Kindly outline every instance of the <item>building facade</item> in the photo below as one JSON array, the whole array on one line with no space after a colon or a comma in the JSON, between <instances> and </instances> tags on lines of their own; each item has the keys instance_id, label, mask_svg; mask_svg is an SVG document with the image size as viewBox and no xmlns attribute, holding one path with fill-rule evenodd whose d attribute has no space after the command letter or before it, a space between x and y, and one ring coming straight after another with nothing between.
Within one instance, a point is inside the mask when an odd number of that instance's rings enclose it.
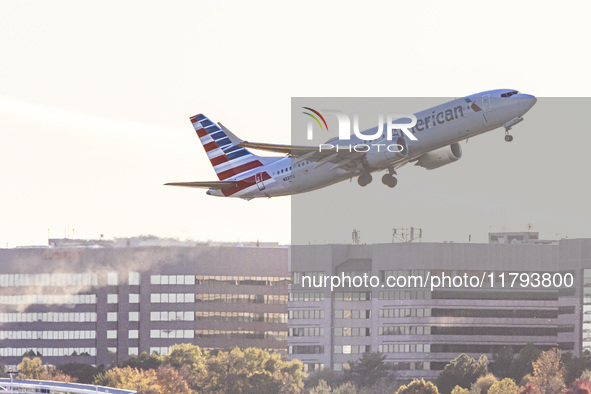
<instances>
[{"instance_id":1,"label":"building facade","mask_svg":"<svg viewBox=\"0 0 591 394\"><path fill-rule=\"evenodd\" d=\"M130 356L146 352L166 353L169 346L179 343L192 343L205 348L256 347L285 353L287 336L288 249L283 247L174 246L152 247L119 246L102 243L93 246L83 243L79 245L55 243L53 248L0 249L0 365L17 365L24 355L42 357L45 363L56 364L75 362L97 365L118 363Z\"/></svg>"},{"instance_id":2,"label":"building facade","mask_svg":"<svg viewBox=\"0 0 591 394\"><path fill-rule=\"evenodd\" d=\"M288 357L302 360L309 371L327 367L338 371L345 369L365 351L385 353L387 363L403 378L435 378L448 362L462 353L478 358L482 353L491 358L504 346L511 346L516 353L530 341L544 350L554 347L579 355L583 350L591 350L591 240L537 241L536 237L524 237L523 242L477 244L437 243L418 243L359 245L291 246L292 283L290 287ZM347 283L346 277L361 277L374 277L373 283ZM329 289L334 276L340 278L344 285ZM431 289L433 277L450 279L444 281Z\"/></svg>"}]
</instances>

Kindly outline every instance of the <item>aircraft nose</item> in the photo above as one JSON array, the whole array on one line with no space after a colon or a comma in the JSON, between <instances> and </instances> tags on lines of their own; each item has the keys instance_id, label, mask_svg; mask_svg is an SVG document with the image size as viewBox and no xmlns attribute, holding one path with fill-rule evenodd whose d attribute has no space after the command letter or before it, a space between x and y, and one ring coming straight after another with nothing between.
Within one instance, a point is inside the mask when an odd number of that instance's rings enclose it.
<instances>
[{"instance_id":1,"label":"aircraft nose","mask_svg":"<svg viewBox=\"0 0 591 394\"><path fill-rule=\"evenodd\" d=\"M536 103L537 102L537 98L535 96L527 94L518 94L519 102L524 108L526 112L527 111L533 107Z\"/></svg>"}]
</instances>

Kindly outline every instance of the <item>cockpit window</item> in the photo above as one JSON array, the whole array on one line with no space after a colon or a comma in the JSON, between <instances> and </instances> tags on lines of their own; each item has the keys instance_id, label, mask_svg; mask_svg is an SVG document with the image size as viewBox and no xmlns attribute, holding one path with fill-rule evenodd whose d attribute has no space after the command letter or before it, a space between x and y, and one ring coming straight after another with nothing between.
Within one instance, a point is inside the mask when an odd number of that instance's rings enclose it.
<instances>
[{"instance_id":1,"label":"cockpit window","mask_svg":"<svg viewBox=\"0 0 591 394\"><path fill-rule=\"evenodd\" d=\"M501 94L501 97L512 97L510 96L520 93L517 91L512 91L510 92Z\"/></svg>"}]
</instances>

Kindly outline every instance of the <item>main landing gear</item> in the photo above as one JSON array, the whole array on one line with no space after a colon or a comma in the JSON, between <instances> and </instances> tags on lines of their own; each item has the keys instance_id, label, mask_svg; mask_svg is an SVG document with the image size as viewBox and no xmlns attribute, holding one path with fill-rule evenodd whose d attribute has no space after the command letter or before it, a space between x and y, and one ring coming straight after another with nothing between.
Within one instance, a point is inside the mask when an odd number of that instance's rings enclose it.
<instances>
[{"instance_id":1,"label":"main landing gear","mask_svg":"<svg viewBox=\"0 0 591 394\"><path fill-rule=\"evenodd\" d=\"M394 188L397 184L397 178L393 175L397 175L396 174L395 170L391 169L389 169L387 174L383 175L382 179L382 183L386 185L390 188Z\"/></svg>"},{"instance_id":2,"label":"main landing gear","mask_svg":"<svg viewBox=\"0 0 591 394\"><path fill-rule=\"evenodd\" d=\"M397 178L395 177L396 173L394 169L389 169L389 172L382 177L382 183L386 185L391 188L394 188L397 184ZM358 184L363 187L367 185L372 182L372 175L368 172L363 172L358 178Z\"/></svg>"},{"instance_id":3,"label":"main landing gear","mask_svg":"<svg viewBox=\"0 0 591 394\"><path fill-rule=\"evenodd\" d=\"M363 187L364 187L370 183L372 182L373 178L370 172L363 172L358 178L358 184Z\"/></svg>"},{"instance_id":4,"label":"main landing gear","mask_svg":"<svg viewBox=\"0 0 591 394\"><path fill-rule=\"evenodd\" d=\"M505 133L505 141L508 142L514 141L513 140L513 136L509 134L508 130L506 130Z\"/></svg>"}]
</instances>

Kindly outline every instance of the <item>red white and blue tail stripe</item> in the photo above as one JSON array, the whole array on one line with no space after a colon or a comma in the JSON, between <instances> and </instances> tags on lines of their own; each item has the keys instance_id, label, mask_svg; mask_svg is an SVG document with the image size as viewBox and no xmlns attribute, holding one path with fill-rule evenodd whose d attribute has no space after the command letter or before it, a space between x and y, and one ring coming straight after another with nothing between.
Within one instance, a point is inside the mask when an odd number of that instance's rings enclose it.
<instances>
[{"instance_id":1,"label":"red white and blue tail stripe","mask_svg":"<svg viewBox=\"0 0 591 394\"><path fill-rule=\"evenodd\" d=\"M191 117L190 119L197 134L216 173L220 181L242 179L252 176L257 172L257 168L264 166L259 157L251 153L247 149L233 144L228 135L217 125L205 116L202 113Z\"/></svg>"}]
</instances>

